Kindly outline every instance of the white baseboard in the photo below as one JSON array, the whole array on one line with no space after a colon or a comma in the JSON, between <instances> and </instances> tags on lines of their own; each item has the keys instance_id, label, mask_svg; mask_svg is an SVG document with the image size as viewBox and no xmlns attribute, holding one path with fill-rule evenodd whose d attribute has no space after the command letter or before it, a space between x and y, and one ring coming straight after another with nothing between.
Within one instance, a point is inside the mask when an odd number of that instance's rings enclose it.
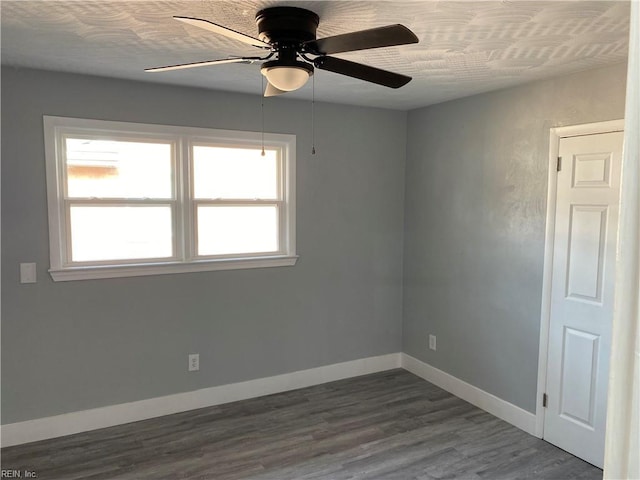
<instances>
[{"instance_id":1,"label":"white baseboard","mask_svg":"<svg viewBox=\"0 0 640 480\"><path fill-rule=\"evenodd\" d=\"M132 402L3 425L0 429L0 445L6 447L108 427L220 404L277 393L401 367L449 392L535 436L535 415L404 353L394 353L330 365L269 377Z\"/></svg>"},{"instance_id":2,"label":"white baseboard","mask_svg":"<svg viewBox=\"0 0 640 480\"><path fill-rule=\"evenodd\" d=\"M126 403L3 425L0 431L0 445L4 447L21 444L93 430L225 403L292 390L357 376L401 367L401 353L394 353L380 356L366 358L242 382L207 388L194 391Z\"/></svg>"},{"instance_id":3,"label":"white baseboard","mask_svg":"<svg viewBox=\"0 0 640 480\"><path fill-rule=\"evenodd\" d=\"M459 379L447 373L417 359L409 355L402 353L401 367L416 375L466 401L532 435L536 435L536 415L529 412L489 393Z\"/></svg>"}]
</instances>

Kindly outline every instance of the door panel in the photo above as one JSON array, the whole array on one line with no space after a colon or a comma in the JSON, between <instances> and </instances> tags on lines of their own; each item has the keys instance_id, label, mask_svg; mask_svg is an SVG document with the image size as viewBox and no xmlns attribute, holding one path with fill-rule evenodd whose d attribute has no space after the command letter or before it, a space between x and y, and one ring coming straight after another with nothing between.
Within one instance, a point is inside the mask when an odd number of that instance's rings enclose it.
<instances>
[{"instance_id":1,"label":"door panel","mask_svg":"<svg viewBox=\"0 0 640 480\"><path fill-rule=\"evenodd\" d=\"M566 296L574 301L587 300L601 303L602 298L602 279L606 236L607 214L608 207L604 205L572 205L570 211L569 240L568 244L569 256L567 276L567 289Z\"/></svg>"},{"instance_id":2,"label":"door panel","mask_svg":"<svg viewBox=\"0 0 640 480\"><path fill-rule=\"evenodd\" d=\"M574 158L573 175L573 187L578 188L601 187L610 187L611 153L592 153L590 154L576 154Z\"/></svg>"},{"instance_id":3,"label":"door panel","mask_svg":"<svg viewBox=\"0 0 640 480\"><path fill-rule=\"evenodd\" d=\"M594 428L594 415L595 387L598 368L598 344L600 336L570 328L565 328L564 336L561 393L560 415L589 428Z\"/></svg>"},{"instance_id":4,"label":"door panel","mask_svg":"<svg viewBox=\"0 0 640 480\"><path fill-rule=\"evenodd\" d=\"M617 236L620 172L623 132L606 133L560 139L560 154L563 166L557 177L556 210L547 370L547 385L548 407L545 412L544 439L599 467L603 466L607 392L615 270L615 252Z\"/></svg>"}]
</instances>

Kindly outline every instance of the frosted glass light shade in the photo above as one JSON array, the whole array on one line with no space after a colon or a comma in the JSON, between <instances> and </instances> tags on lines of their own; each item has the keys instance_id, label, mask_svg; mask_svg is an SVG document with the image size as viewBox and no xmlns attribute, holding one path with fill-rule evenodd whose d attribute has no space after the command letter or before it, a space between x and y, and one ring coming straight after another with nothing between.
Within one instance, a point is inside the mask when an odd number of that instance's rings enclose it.
<instances>
[{"instance_id":1,"label":"frosted glass light shade","mask_svg":"<svg viewBox=\"0 0 640 480\"><path fill-rule=\"evenodd\" d=\"M292 66L274 66L261 69L262 73L275 88L284 91L293 91L298 89L305 85L309 78L310 72L303 68Z\"/></svg>"}]
</instances>

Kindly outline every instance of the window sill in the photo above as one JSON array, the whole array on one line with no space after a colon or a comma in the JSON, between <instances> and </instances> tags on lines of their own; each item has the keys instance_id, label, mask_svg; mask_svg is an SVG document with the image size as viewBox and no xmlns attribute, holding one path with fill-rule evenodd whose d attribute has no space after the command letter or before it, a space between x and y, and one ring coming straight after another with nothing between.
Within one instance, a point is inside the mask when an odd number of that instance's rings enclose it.
<instances>
[{"instance_id":1,"label":"window sill","mask_svg":"<svg viewBox=\"0 0 640 480\"><path fill-rule=\"evenodd\" d=\"M296 264L298 256L276 256L272 257L258 257L238 259L227 259L187 262L124 265L116 266L70 267L62 269L50 269L49 272L54 282L65 281L86 280L112 278L159 275L168 274L191 273L212 271L292 266Z\"/></svg>"}]
</instances>

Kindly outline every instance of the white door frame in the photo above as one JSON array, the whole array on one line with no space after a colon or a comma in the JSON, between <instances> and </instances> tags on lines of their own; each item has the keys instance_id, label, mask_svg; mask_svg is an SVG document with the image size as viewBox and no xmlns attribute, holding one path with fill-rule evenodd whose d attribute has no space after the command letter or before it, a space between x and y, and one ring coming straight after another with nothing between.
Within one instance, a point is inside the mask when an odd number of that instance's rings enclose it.
<instances>
[{"instance_id":1,"label":"white door frame","mask_svg":"<svg viewBox=\"0 0 640 480\"><path fill-rule=\"evenodd\" d=\"M613 132L624 130L624 120L614 120L585 124L550 128L549 150L548 185L544 258L539 349L535 436L543 439L545 409L542 403L542 398L546 388L548 347L551 304L551 291L555 226L557 183L557 161L559 150L560 139L570 137Z\"/></svg>"}]
</instances>

